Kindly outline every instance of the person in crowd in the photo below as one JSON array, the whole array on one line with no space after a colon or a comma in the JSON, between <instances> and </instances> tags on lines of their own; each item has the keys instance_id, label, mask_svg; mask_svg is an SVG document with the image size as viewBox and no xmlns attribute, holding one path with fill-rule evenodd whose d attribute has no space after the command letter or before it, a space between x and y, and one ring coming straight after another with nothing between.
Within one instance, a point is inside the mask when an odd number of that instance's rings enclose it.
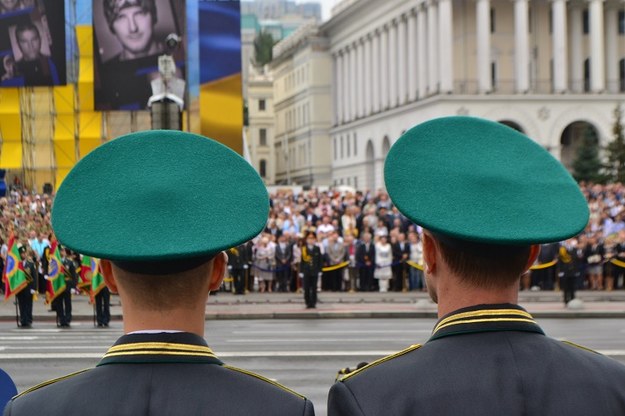
<instances>
[{"instance_id":1,"label":"person in crowd","mask_svg":"<svg viewBox=\"0 0 625 416\"><path fill-rule=\"evenodd\" d=\"M392 277L392 246L388 241L386 236L381 236L375 246L375 264L376 268L374 277L378 282L379 292L387 292L389 288L389 283Z\"/></svg>"},{"instance_id":2,"label":"person in crowd","mask_svg":"<svg viewBox=\"0 0 625 416\"><path fill-rule=\"evenodd\" d=\"M254 251L255 271L255 275L259 285L260 292L272 292L274 279L275 259L275 252L270 245L270 241L268 236L264 236L259 239Z\"/></svg>"},{"instance_id":3,"label":"person in crowd","mask_svg":"<svg viewBox=\"0 0 625 416\"><path fill-rule=\"evenodd\" d=\"M275 261L276 269L277 291L280 292L288 292L290 283L291 271L291 263L293 259L293 251L291 242L289 241L290 233L286 232L281 235L278 239L278 243L275 248Z\"/></svg>"},{"instance_id":4,"label":"person in crowd","mask_svg":"<svg viewBox=\"0 0 625 416\"><path fill-rule=\"evenodd\" d=\"M425 290L425 285L423 279L423 246L418 233L413 231L409 233L409 245L410 249L409 260L414 264L409 267L409 291L420 290Z\"/></svg>"},{"instance_id":5,"label":"person in crowd","mask_svg":"<svg viewBox=\"0 0 625 416\"><path fill-rule=\"evenodd\" d=\"M322 272L323 260L320 248L317 244L317 237L314 233L310 233L305 237L305 242L301 248L301 257L299 270L299 274L303 282L304 297L307 309L312 309L316 308L317 298L317 288L318 280L321 276Z\"/></svg>"},{"instance_id":6,"label":"person in crowd","mask_svg":"<svg viewBox=\"0 0 625 416\"><path fill-rule=\"evenodd\" d=\"M218 142L186 132L153 130L129 134L106 143L88 154L70 171L57 192L52 215L52 224L59 241L70 249L102 259L100 265L107 286L119 295L123 309L123 335L104 355L96 367L41 384L12 399L3 414L13 416L44 414L52 416L74 414L105 415L185 415L209 413L224 415L314 415L313 404L304 397L272 380L225 364L208 346L204 339L206 306L209 293L219 289L227 268L226 250L252 238L262 231L267 220L269 202L263 181L243 158ZM173 192L177 197L165 203L147 204Z\"/></svg>"},{"instance_id":7,"label":"person in crowd","mask_svg":"<svg viewBox=\"0 0 625 416\"><path fill-rule=\"evenodd\" d=\"M579 234L588 223L589 209L577 184L563 166L535 141L504 125L475 117L455 116L430 120L409 130L390 149L385 162L385 183L392 201L412 221L422 227L425 277L430 296L437 305L439 319L429 340L423 345L416 344L396 354L383 358L342 377L329 391L328 416L389 415L542 415L585 414L622 415L625 408L625 365L614 360L575 345L547 337L532 315L518 305L519 281L538 256L539 244L561 241ZM563 386L584 386L582 396L577 388L563 389Z\"/></svg>"},{"instance_id":8,"label":"person in crowd","mask_svg":"<svg viewBox=\"0 0 625 416\"><path fill-rule=\"evenodd\" d=\"M360 291L371 291L375 289L374 282L374 275L376 263L376 249L375 245L372 241L372 235L368 232L362 233L362 242L357 246L356 257L356 262L357 266L360 270L359 283Z\"/></svg>"},{"instance_id":9,"label":"person in crowd","mask_svg":"<svg viewBox=\"0 0 625 416\"><path fill-rule=\"evenodd\" d=\"M392 289L395 291L402 291L408 289L406 279L407 281L408 269L407 271L408 264L406 263L410 255L410 244L406 241L406 237L404 233L400 231L392 245L393 257L393 263L392 270L393 274L392 283Z\"/></svg>"},{"instance_id":10,"label":"person in crowd","mask_svg":"<svg viewBox=\"0 0 625 416\"><path fill-rule=\"evenodd\" d=\"M345 235L344 239L345 261L349 262L348 266L344 269L344 273L347 273L346 285L346 289L349 293L353 293L357 291L358 287L358 272L359 270L357 266L356 256L358 244L358 242L353 235L349 233Z\"/></svg>"},{"instance_id":11,"label":"person in crowd","mask_svg":"<svg viewBox=\"0 0 625 416\"><path fill-rule=\"evenodd\" d=\"M241 295L245 294L246 286L246 272L249 267L248 248L247 242L231 248L228 251L228 270L233 280L234 287L232 292L237 295Z\"/></svg>"},{"instance_id":12,"label":"person in crowd","mask_svg":"<svg viewBox=\"0 0 625 416\"><path fill-rule=\"evenodd\" d=\"M587 270L589 285L589 289L594 290L603 290L603 273L604 251L604 247L600 240L599 235L596 233L589 238L585 253L585 262L587 265Z\"/></svg>"},{"instance_id":13,"label":"person in crowd","mask_svg":"<svg viewBox=\"0 0 625 416\"><path fill-rule=\"evenodd\" d=\"M344 262L346 254L345 251L345 247L342 240L339 236L338 231L333 231L329 233L327 240L327 244L325 248L325 263L331 270L323 273L328 275L327 290L335 292L342 290L343 276L344 268L335 268L339 265Z\"/></svg>"}]
</instances>

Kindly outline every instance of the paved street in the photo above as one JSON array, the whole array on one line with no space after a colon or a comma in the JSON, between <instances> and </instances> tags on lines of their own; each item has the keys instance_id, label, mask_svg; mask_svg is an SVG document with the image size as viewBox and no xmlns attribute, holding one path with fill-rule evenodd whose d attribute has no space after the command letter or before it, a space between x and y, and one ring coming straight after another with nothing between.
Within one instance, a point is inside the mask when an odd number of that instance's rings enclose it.
<instances>
[{"instance_id":1,"label":"paved street","mask_svg":"<svg viewBox=\"0 0 625 416\"><path fill-rule=\"evenodd\" d=\"M207 321L205 337L215 352L228 364L245 368L274 379L308 396L315 403L318 415L324 415L327 392L338 369L347 366L352 366L361 361L370 361L414 343L422 343L427 340L435 322L433 319L303 319L279 320L221 320ZM109 329L95 329L89 321L75 322L70 330L62 330L42 325L29 331L17 329L11 322L0 322L0 366L14 378L19 391L45 380L92 366L121 333L121 322L115 321ZM539 322L547 333L556 338L569 340L603 352L625 364L625 319L543 319Z\"/></svg>"}]
</instances>

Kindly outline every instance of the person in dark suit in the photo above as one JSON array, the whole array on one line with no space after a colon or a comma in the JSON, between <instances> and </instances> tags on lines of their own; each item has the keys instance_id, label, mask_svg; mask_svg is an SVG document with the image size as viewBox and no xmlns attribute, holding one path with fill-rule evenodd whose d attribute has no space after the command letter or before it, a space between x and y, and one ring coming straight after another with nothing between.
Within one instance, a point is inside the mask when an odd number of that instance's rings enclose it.
<instances>
[{"instance_id":1,"label":"person in dark suit","mask_svg":"<svg viewBox=\"0 0 625 416\"><path fill-rule=\"evenodd\" d=\"M57 192L52 213L52 226L59 241L72 250L99 258L102 275L108 287L119 295L123 309L123 335L104 355L96 367L41 384L12 399L4 411L5 416L36 415L192 415L207 414L230 415L315 415L312 402L272 380L225 364L209 347L204 339L206 305L210 292L219 289L227 268L226 250L244 243L262 231L268 215L268 194L260 177L245 160L222 144L198 135L177 131L152 130L129 134L106 143L85 156L68 174Z\"/></svg>"},{"instance_id":2,"label":"person in dark suit","mask_svg":"<svg viewBox=\"0 0 625 416\"><path fill-rule=\"evenodd\" d=\"M357 246L356 253L356 263L360 270L360 291L370 291L375 290L374 285L375 258L376 254L375 249L375 245L371 240L371 235L369 232L365 232L362 236L362 242Z\"/></svg>"},{"instance_id":3,"label":"person in dark suit","mask_svg":"<svg viewBox=\"0 0 625 416\"><path fill-rule=\"evenodd\" d=\"M293 250L287 234L283 234L278 237L278 242L275 249L276 277L278 285L276 290L279 292L288 292L289 288L291 272L291 263L293 259Z\"/></svg>"},{"instance_id":4,"label":"person in dark suit","mask_svg":"<svg viewBox=\"0 0 625 416\"><path fill-rule=\"evenodd\" d=\"M423 345L413 345L398 353L376 361L341 378L329 391L328 416L425 415L625 415L625 366L616 361L570 343L547 337L531 314L518 305L520 276L528 270L538 256L539 244L559 241L578 234L585 228L589 217L588 205L577 184L563 166L545 150L523 134L501 124L473 117L456 116L431 120L409 130L391 148L385 161L385 183L393 203L412 221L422 227L425 277L428 291L438 308L439 319L429 340Z\"/></svg>"},{"instance_id":5,"label":"person in dark suit","mask_svg":"<svg viewBox=\"0 0 625 416\"><path fill-rule=\"evenodd\" d=\"M394 291L398 291L407 290L405 283L407 283L408 265L406 262L409 258L410 254L410 246L406 239L405 234L399 233L396 241L392 244L393 262L392 270L393 272L393 276L392 287Z\"/></svg>"},{"instance_id":6,"label":"person in dark suit","mask_svg":"<svg viewBox=\"0 0 625 416\"><path fill-rule=\"evenodd\" d=\"M317 298L317 283L322 274L323 258L319 247L317 244L317 239L315 234L311 232L307 234L305 242L301 249L301 257L299 273L303 281L303 285L304 297L307 309L316 308Z\"/></svg>"}]
</instances>

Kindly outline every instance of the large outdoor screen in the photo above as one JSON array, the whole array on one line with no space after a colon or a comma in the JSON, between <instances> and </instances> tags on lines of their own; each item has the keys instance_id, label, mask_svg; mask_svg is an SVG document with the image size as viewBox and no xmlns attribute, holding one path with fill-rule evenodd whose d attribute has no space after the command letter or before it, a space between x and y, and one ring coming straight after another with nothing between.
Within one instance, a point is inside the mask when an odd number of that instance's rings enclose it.
<instances>
[{"instance_id":1,"label":"large outdoor screen","mask_svg":"<svg viewBox=\"0 0 625 416\"><path fill-rule=\"evenodd\" d=\"M175 78L185 80L185 1L179 0L93 0L94 57L95 106L97 110L137 110L146 109L150 97L158 87L160 76L158 65L158 57L167 54L172 56L176 64ZM176 35L182 40L177 47L171 48L165 40L171 35Z\"/></svg>"},{"instance_id":2,"label":"large outdoor screen","mask_svg":"<svg viewBox=\"0 0 625 416\"><path fill-rule=\"evenodd\" d=\"M65 36L65 18L64 2L57 0L0 0L0 86L8 87L66 85Z\"/></svg>"}]
</instances>

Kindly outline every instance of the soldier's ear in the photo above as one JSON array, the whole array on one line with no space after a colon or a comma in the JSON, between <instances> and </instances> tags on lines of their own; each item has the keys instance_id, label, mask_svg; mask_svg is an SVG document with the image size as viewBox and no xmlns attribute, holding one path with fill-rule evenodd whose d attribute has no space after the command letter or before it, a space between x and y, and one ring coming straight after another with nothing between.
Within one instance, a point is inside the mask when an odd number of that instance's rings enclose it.
<instances>
[{"instance_id":1,"label":"soldier's ear","mask_svg":"<svg viewBox=\"0 0 625 416\"><path fill-rule=\"evenodd\" d=\"M213 263L211 270L210 275L209 291L217 291L220 287L225 275L227 269L228 257L225 252L221 252L216 255L212 261Z\"/></svg>"},{"instance_id":2,"label":"soldier's ear","mask_svg":"<svg viewBox=\"0 0 625 416\"><path fill-rule=\"evenodd\" d=\"M112 271L112 266L110 261L102 259L100 262L100 272L101 270L106 285L109 289L111 293L117 294L118 290L116 281Z\"/></svg>"}]
</instances>

